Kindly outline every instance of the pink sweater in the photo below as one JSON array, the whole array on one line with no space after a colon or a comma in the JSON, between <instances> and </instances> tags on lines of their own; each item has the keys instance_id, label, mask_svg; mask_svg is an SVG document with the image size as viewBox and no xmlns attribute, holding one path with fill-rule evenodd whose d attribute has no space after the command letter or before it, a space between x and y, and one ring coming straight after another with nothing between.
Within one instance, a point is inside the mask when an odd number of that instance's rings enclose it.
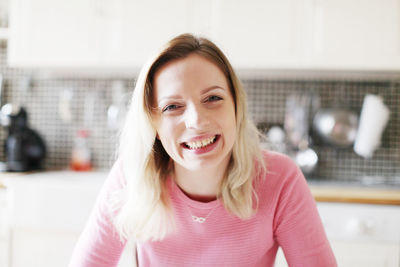
<instances>
[{"instance_id":1,"label":"pink sweater","mask_svg":"<svg viewBox=\"0 0 400 267\"><path fill-rule=\"evenodd\" d=\"M169 186L174 213L178 231L169 235L163 240L158 242L138 242L137 247L138 266L170 267L186 266L219 266L240 267L244 266L265 267L273 266L278 246L282 247L289 266L326 267L337 266L335 259L327 239L317 211L316 206L302 173L289 158L278 153L266 152L265 155L268 171L264 181L256 189L259 199L259 208L257 214L246 220L242 220L228 213L224 208L219 200L206 203L198 202L188 198L170 178ZM111 222L111 215L106 207L109 192L121 186L122 171L118 161L112 169L108 178L104 185L90 219L76 246L69 267L83 267L116 266L125 244L120 241ZM192 215L207 217L205 223L199 223L192 220Z\"/></svg>"}]
</instances>

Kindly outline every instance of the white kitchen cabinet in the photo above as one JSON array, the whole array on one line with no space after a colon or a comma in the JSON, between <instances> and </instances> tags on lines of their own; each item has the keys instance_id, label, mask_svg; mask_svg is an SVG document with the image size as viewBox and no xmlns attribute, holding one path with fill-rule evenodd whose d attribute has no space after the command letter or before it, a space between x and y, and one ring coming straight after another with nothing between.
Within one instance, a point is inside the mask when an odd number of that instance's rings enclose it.
<instances>
[{"instance_id":1,"label":"white kitchen cabinet","mask_svg":"<svg viewBox=\"0 0 400 267\"><path fill-rule=\"evenodd\" d=\"M399 254L400 246L396 244L392 244L372 242L365 243L365 242L332 241L331 241L331 246L340 267L352 267L356 266L371 267L398 267L400 264ZM275 267L288 267L282 250L279 248L276 260Z\"/></svg>"},{"instance_id":2,"label":"white kitchen cabinet","mask_svg":"<svg viewBox=\"0 0 400 267\"><path fill-rule=\"evenodd\" d=\"M0 267L23 267L27 266L40 267L67 266L74 247L94 205L98 193L107 173L99 172L77 173L64 171L62 172L49 172L26 175L4 179L6 187L6 211L3 215L1 223L5 223L7 229L3 231L8 233L8 238L0 246L4 246L9 257L8 263Z\"/></svg>"},{"instance_id":3,"label":"white kitchen cabinet","mask_svg":"<svg viewBox=\"0 0 400 267\"><path fill-rule=\"evenodd\" d=\"M217 14L214 25L215 29L216 41L225 52L235 68L240 69L293 68L299 68L302 63L303 32L305 18L301 1L293 0L266 1L264 0L244 1L236 0L219 0L215 6Z\"/></svg>"},{"instance_id":4,"label":"white kitchen cabinet","mask_svg":"<svg viewBox=\"0 0 400 267\"><path fill-rule=\"evenodd\" d=\"M310 42L307 51L306 64L311 68L319 69L360 70L400 70L400 0L371 0L367 1L359 0L305 0L310 7L305 30Z\"/></svg>"},{"instance_id":5,"label":"white kitchen cabinet","mask_svg":"<svg viewBox=\"0 0 400 267\"><path fill-rule=\"evenodd\" d=\"M129 0L110 2L104 6L105 13L111 3L113 12L109 12L108 16L96 16L96 20L95 24L98 25L96 39L103 54L99 57L101 66L116 67L130 67L134 69L140 68L151 55L162 45L176 35L189 31L191 24L190 1L182 0L161 1L157 0L144 1L134 0Z\"/></svg>"},{"instance_id":6,"label":"white kitchen cabinet","mask_svg":"<svg viewBox=\"0 0 400 267\"><path fill-rule=\"evenodd\" d=\"M7 40L8 38L8 24L9 6L9 0L0 0L0 41L3 40Z\"/></svg>"},{"instance_id":7,"label":"white kitchen cabinet","mask_svg":"<svg viewBox=\"0 0 400 267\"><path fill-rule=\"evenodd\" d=\"M326 232L339 266L344 267L364 266L367 267L396 267L400 266L400 227L400 207L396 206L342 203L321 203L318 203L319 212ZM279 250L276 261L276 267L282 267L287 266L282 250Z\"/></svg>"},{"instance_id":8,"label":"white kitchen cabinet","mask_svg":"<svg viewBox=\"0 0 400 267\"><path fill-rule=\"evenodd\" d=\"M98 56L99 52L96 46L94 18L95 14L95 4L98 1L87 1L73 0L69 1L57 0L11 0L10 23L10 33L8 50L8 63L12 66L35 67L84 66L95 66L98 61Z\"/></svg>"},{"instance_id":9,"label":"white kitchen cabinet","mask_svg":"<svg viewBox=\"0 0 400 267\"><path fill-rule=\"evenodd\" d=\"M223 47L231 59L234 66L239 69L267 69L356 70L366 71L373 70L400 70L400 0L373 0L369 1L355 0L303 0L299 1L289 0L277 1L271 0L267 1L257 0L251 2L220 0L217 5L215 29L217 42Z\"/></svg>"},{"instance_id":10,"label":"white kitchen cabinet","mask_svg":"<svg viewBox=\"0 0 400 267\"><path fill-rule=\"evenodd\" d=\"M400 70L400 0L373 0L369 1L355 0L255 0L251 1L239 0L212 0L198 1L176 0L167 1L157 0L142 1L136 0L80 0L11 0L9 51L9 65L16 67L46 67L106 69L128 70L136 73L153 52L173 36L185 32L191 32L208 36L222 48L237 70L330 70Z\"/></svg>"},{"instance_id":11,"label":"white kitchen cabinet","mask_svg":"<svg viewBox=\"0 0 400 267\"><path fill-rule=\"evenodd\" d=\"M6 194L6 190L0 186L0 267L4 267L8 266L9 254L8 246L9 242L9 234L7 222L6 217L7 209Z\"/></svg>"},{"instance_id":12,"label":"white kitchen cabinet","mask_svg":"<svg viewBox=\"0 0 400 267\"><path fill-rule=\"evenodd\" d=\"M79 233L73 232L44 230L15 228L12 233L12 255L11 253L12 262L11 267L35 266L39 267L40 266L46 267L55 266L67 266L73 249L79 237Z\"/></svg>"},{"instance_id":13,"label":"white kitchen cabinet","mask_svg":"<svg viewBox=\"0 0 400 267\"><path fill-rule=\"evenodd\" d=\"M190 1L182 0L161 1L157 0L142 1L136 0L103 0L99 1L85 0L74 0L70 1L58 0L12 0L11 17L11 27L8 62L11 66L20 67L101 68L125 68L136 70L140 68L149 57L163 44L175 35L190 31L201 33L209 32L209 28L201 26L202 20L208 17L211 1L205 1L200 5Z\"/></svg>"},{"instance_id":14,"label":"white kitchen cabinet","mask_svg":"<svg viewBox=\"0 0 400 267\"><path fill-rule=\"evenodd\" d=\"M0 28L0 40L8 40L8 28Z\"/></svg>"},{"instance_id":15,"label":"white kitchen cabinet","mask_svg":"<svg viewBox=\"0 0 400 267\"><path fill-rule=\"evenodd\" d=\"M368 241L370 242L354 241L331 241L332 248L337 258L338 266L349 267L353 266L374 267L380 266L381 267L398 267L400 263L399 252L400 254L400 246L398 242L376 242Z\"/></svg>"}]
</instances>

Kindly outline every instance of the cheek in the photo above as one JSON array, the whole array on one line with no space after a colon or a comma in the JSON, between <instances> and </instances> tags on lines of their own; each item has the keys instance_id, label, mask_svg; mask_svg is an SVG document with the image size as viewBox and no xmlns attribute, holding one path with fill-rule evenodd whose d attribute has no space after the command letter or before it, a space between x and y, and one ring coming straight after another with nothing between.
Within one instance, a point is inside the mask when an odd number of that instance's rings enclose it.
<instances>
[{"instance_id":1,"label":"cheek","mask_svg":"<svg viewBox=\"0 0 400 267\"><path fill-rule=\"evenodd\" d=\"M158 125L157 132L157 134L162 143L165 148L171 144L176 142L178 136L177 135L177 125L172 121L167 119L163 119Z\"/></svg>"},{"instance_id":2,"label":"cheek","mask_svg":"<svg viewBox=\"0 0 400 267\"><path fill-rule=\"evenodd\" d=\"M234 109L231 107L224 109L224 111L217 116L215 116L219 118L219 122L223 129L225 137L230 140L235 139L236 135L236 118Z\"/></svg>"},{"instance_id":3,"label":"cheek","mask_svg":"<svg viewBox=\"0 0 400 267\"><path fill-rule=\"evenodd\" d=\"M228 125L226 127L228 130L228 135L233 143L236 138L236 121L234 117L233 119L229 121Z\"/></svg>"},{"instance_id":4,"label":"cheek","mask_svg":"<svg viewBox=\"0 0 400 267\"><path fill-rule=\"evenodd\" d=\"M236 128L236 116L234 107L232 102L232 105L225 109L225 113L224 116L221 116L224 118L227 125L228 126L234 128Z\"/></svg>"},{"instance_id":5,"label":"cheek","mask_svg":"<svg viewBox=\"0 0 400 267\"><path fill-rule=\"evenodd\" d=\"M233 142L236 138L237 127L236 116L234 108L232 107L231 111L229 113L229 117L226 118L229 118L228 122L229 126L226 126L230 128L230 135L233 140Z\"/></svg>"}]
</instances>

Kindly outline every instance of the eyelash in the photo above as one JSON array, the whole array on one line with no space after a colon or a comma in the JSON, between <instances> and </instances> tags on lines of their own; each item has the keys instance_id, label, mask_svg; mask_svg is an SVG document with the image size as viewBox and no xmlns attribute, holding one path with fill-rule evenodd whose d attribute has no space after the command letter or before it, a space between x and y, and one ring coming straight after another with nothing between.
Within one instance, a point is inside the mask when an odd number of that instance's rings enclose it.
<instances>
[{"instance_id":1,"label":"eyelash","mask_svg":"<svg viewBox=\"0 0 400 267\"><path fill-rule=\"evenodd\" d=\"M167 105L166 107L162 109L163 114L164 112L173 111L181 107L180 105L174 104L170 104L172 105ZM203 101L206 102L216 102L221 100L224 98L214 95L212 95L208 97Z\"/></svg>"},{"instance_id":2,"label":"eyelash","mask_svg":"<svg viewBox=\"0 0 400 267\"><path fill-rule=\"evenodd\" d=\"M206 103L207 101L210 102L215 102L223 99L221 98L223 97L215 96L217 95L212 95L206 98Z\"/></svg>"},{"instance_id":3,"label":"eyelash","mask_svg":"<svg viewBox=\"0 0 400 267\"><path fill-rule=\"evenodd\" d=\"M179 108L179 106L175 104L170 104L172 105L167 105L166 107L162 109L162 112L170 111L177 110L175 109Z\"/></svg>"}]
</instances>

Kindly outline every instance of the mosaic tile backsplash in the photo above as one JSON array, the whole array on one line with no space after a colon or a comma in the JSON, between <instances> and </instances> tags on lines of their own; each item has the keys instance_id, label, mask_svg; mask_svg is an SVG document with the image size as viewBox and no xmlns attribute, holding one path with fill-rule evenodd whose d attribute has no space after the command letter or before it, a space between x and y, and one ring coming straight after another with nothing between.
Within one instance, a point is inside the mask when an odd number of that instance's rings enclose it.
<instances>
[{"instance_id":1,"label":"mosaic tile backsplash","mask_svg":"<svg viewBox=\"0 0 400 267\"><path fill-rule=\"evenodd\" d=\"M3 42L0 46L0 72L3 76L3 93L1 99L1 104L12 103L24 106L28 112L30 126L42 135L47 145L48 154L45 164L46 169L68 169L74 137L77 130L85 128L90 130L90 137L89 142L92 153L94 167L100 169L106 169L110 167L115 157L115 150L117 131L109 126L108 115L109 107L116 102L113 88L117 79L74 79L50 78L42 74L40 70L32 70L9 68L6 64L7 47ZM313 146L319 157L319 164L313 176L319 179L335 179L347 181L358 181L362 178L369 178L375 181L382 181L389 184L394 181L399 184L400 168L400 122L399 118L400 80L375 80L339 79L323 80L297 79L281 79L277 80L269 79L247 79L242 81L248 95L249 107L250 114L256 123L265 123L269 125L283 125L285 113L285 102L288 95L300 92L312 92L320 95L320 107L345 107L354 111L359 114L362 106L364 96L369 93L381 95L391 112L390 120L383 134L381 147L376 151L372 159L364 159L359 156L350 148L339 149L316 142ZM130 79L121 79L124 86L118 93L123 96L124 107L131 96L135 81L134 77ZM63 115L63 102L66 98L70 99L71 114ZM6 129L0 127L0 142L3 143L6 137ZM0 161L4 161L4 146L0 145Z\"/></svg>"}]
</instances>

